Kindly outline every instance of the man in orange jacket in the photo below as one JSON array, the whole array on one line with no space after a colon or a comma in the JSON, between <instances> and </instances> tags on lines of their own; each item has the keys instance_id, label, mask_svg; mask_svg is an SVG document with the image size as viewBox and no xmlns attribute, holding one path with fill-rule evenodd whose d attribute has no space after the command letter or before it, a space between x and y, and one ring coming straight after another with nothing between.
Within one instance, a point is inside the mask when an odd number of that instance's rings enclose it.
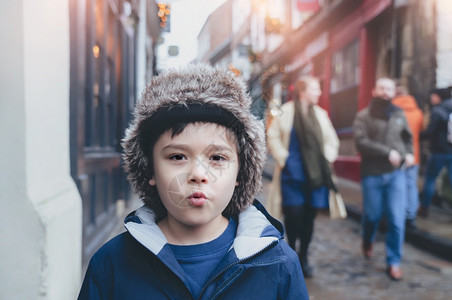
<instances>
[{"instance_id":1,"label":"man in orange jacket","mask_svg":"<svg viewBox=\"0 0 452 300\"><path fill-rule=\"evenodd\" d=\"M420 143L419 134L423 129L423 122L424 116L422 111L418 106L414 97L408 94L407 88L402 85L398 85L396 91L396 97L392 100L393 104L399 107L403 110L412 134L413 148L413 154L415 158L415 165L406 168L407 197L406 222L406 229L415 229L416 225L415 220L419 203L418 176L420 161Z\"/></svg>"}]
</instances>

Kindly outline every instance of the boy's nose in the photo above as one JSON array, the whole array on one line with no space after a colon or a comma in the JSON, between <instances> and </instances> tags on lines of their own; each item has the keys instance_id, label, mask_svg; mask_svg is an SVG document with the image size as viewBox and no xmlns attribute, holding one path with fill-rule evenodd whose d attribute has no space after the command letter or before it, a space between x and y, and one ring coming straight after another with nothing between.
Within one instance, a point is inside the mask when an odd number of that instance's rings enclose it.
<instances>
[{"instance_id":1,"label":"boy's nose","mask_svg":"<svg viewBox=\"0 0 452 300\"><path fill-rule=\"evenodd\" d=\"M202 183L207 183L208 179L208 165L205 164L203 160L198 160L195 162L193 162L188 178L189 182Z\"/></svg>"}]
</instances>

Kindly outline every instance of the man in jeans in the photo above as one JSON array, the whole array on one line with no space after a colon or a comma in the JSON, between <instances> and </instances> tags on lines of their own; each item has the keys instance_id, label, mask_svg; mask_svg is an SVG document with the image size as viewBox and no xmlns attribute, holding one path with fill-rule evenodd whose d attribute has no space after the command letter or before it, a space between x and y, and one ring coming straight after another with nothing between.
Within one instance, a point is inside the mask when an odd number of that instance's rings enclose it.
<instances>
[{"instance_id":1,"label":"man in jeans","mask_svg":"<svg viewBox=\"0 0 452 300\"><path fill-rule=\"evenodd\" d=\"M378 79L372 92L373 98L368 106L358 113L353 123L355 144L361 155L361 180L363 195L363 204L364 212L362 221L363 231L363 239L362 248L364 256L369 259L372 255L372 244L375 239L376 234L381 217L385 213L387 221L386 254L387 272L392 280L402 280L403 274L400 266L403 248L405 225L406 197L406 180L404 168L414 165L414 160L412 142L412 136L406 119L402 110L391 103L391 99L395 96L395 82L387 77Z\"/></svg>"}]
</instances>

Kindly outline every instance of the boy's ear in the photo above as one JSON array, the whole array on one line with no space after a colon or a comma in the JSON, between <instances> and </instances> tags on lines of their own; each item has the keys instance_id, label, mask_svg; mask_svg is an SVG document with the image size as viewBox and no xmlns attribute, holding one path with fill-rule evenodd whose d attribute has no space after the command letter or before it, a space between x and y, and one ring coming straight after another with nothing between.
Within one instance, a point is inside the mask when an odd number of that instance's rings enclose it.
<instances>
[{"instance_id":1,"label":"boy's ear","mask_svg":"<svg viewBox=\"0 0 452 300\"><path fill-rule=\"evenodd\" d=\"M235 186L239 186L239 182L237 181L236 180Z\"/></svg>"},{"instance_id":2,"label":"boy's ear","mask_svg":"<svg viewBox=\"0 0 452 300\"><path fill-rule=\"evenodd\" d=\"M152 176L148 183L149 183L150 186L155 186L156 185L155 176Z\"/></svg>"}]
</instances>

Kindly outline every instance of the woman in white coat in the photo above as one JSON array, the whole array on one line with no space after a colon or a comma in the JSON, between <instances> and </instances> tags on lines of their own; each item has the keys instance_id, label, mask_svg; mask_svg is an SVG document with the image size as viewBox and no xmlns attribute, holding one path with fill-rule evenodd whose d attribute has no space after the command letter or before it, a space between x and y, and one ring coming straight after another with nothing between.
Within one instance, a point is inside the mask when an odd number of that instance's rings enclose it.
<instances>
[{"instance_id":1,"label":"woman in white coat","mask_svg":"<svg viewBox=\"0 0 452 300\"><path fill-rule=\"evenodd\" d=\"M281 211L284 216L284 222L289 245L295 250L296 240L300 239L300 248L298 253L305 277L312 277L312 269L308 263L307 251L312 237L315 216L318 208L328 208L328 197L331 186L331 164L337 157L339 144L339 140L326 111L317 105L321 92L319 81L315 78L308 75L299 79L295 84L296 100L287 102L281 106L281 114L272 120L267 133L268 147L276 163L270 194L267 204L268 210L277 218L281 218Z\"/></svg>"}]
</instances>

